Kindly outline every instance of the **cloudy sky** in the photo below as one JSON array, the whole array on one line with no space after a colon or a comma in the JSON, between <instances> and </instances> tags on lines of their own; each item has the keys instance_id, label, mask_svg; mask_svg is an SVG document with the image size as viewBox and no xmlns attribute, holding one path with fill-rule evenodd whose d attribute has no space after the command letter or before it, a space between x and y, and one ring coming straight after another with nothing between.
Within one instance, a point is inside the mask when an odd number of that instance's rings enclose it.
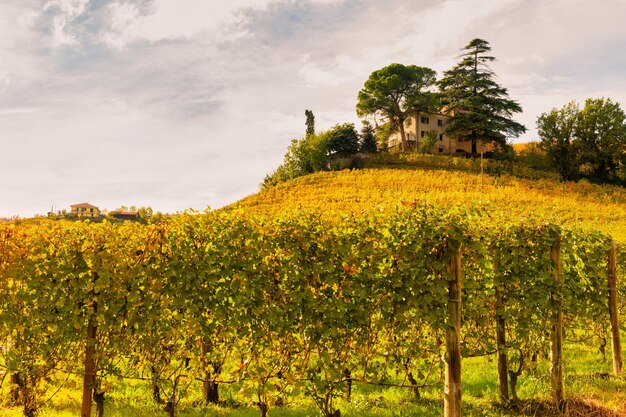
<instances>
[{"instance_id":1,"label":"cloudy sky","mask_svg":"<svg viewBox=\"0 0 626 417\"><path fill-rule=\"evenodd\" d=\"M498 60L493 66L500 82L525 109L518 119L530 129L519 141L535 140L534 122L540 113L571 100L608 96L626 106L626 0L402 0L0 0L0 217L27 216L85 201L111 210L122 205L147 205L164 212L221 207L256 191L264 176L279 164L290 139L304 135L304 109L313 109L318 130L346 121L358 122L355 112L356 95L371 72L393 62L429 66L440 74L453 65L461 47L477 36L489 41Z\"/></svg>"}]
</instances>

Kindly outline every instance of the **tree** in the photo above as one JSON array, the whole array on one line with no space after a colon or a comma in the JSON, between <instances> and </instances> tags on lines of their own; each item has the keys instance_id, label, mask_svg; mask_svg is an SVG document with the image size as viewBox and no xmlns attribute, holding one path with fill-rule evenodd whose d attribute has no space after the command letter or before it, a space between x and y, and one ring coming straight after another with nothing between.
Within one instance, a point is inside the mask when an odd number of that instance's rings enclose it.
<instances>
[{"instance_id":1,"label":"tree","mask_svg":"<svg viewBox=\"0 0 626 417\"><path fill-rule=\"evenodd\" d=\"M266 188L287 180L325 169L328 162L328 144L329 136L326 131L319 134L314 134L306 136L301 139L293 139L284 157L283 163L273 172L265 177L261 187Z\"/></svg>"},{"instance_id":2,"label":"tree","mask_svg":"<svg viewBox=\"0 0 626 417\"><path fill-rule=\"evenodd\" d=\"M368 120L363 121L363 126L360 133L360 151L373 153L377 152L377 145L376 138L374 133L374 129Z\"/></svg>"},{"instance_id":3,"label":"tree","mask_svg":"<svg viewBox=\"0 0 626 417\"><path fill-rule=\"evenodd\" d=\"M576 102L570 102L560 109L553 108L549 113L544 113L538 118L537 123L538 132L541 139L541 146L546 152L550 161L560 174L563 180L574 180L582 175L596 181L605 182L616 182L625 180L626 146L626 116L619 104L607 99L587 99L582 110Z\"/></svg>"},{"instance_id":4,"label":"tree","mask_svg":"<svg viewBox=\"0 0 626 417\"><path fill-rule=\"evenodd\" d=\"M328 131L324 133L327 139L323 142L327 145L327 149L329 156L335 156L344 157L352 155L359 151L359 138L353 123L346 123L336 125Z\"/></svg>"},{"instance_id":5,"label":"tree","mask_svg":"<svg viewBox=\"0 0 626 417\"><path fill-rule=\"evenodd\" d=\"M487 41L480 39L474 39L465 47L458 63L450 70L444 72L444 76L438 83L441 93L441 102L444 112L452 117L446 128L446 134L455 137L470 135L472 143L472 153L477 154L477 142L479 138L485 142L494 141L502 145L506 144L506 136L516 137L525 132L527 128L511 119L512 115L522 111L521 107L516 101L509 99L507 90L493 80L495 76L488 64L494 61L495 57L487 55L491 49Z\"/></svg>"},{"instance_id":6,"label":"tree","mask_svg":"<svg viewBox=\"0 0 626 417\"><path fill-rule=\"evenodd\" d=\"M315 134L308 135L301 139L293 139L284 157L283 163L271 174L266 175L261 186L267 188L290 179L319 171L328 169L331 157L346 157L359 152L359 138L353 123L336 124L332 129Z\"/></svg>"},{"instance_id":7,"label":"tree","mask_svg":"<svg viewBox=\"0 0 626 417\"><path fill-rule=\"evenodd\" d=\"M153 209L150 207L145 207L141 206L137 211L137 216L138 220L144 223L148 223L153 215Z\"/></svg>"},{"instance_id":8,"label":"tree","mask_svg":"<svg viewBox=\"0 0 626 417\"><path fill-rule=\"evenodd\" d=\"M306 136L314 135L315 133L315 119L314 115L312 111L307 109L306 111L305 109L306 123Z\"/></svg>"},{"instance_id":9,"label":"tree","mask_svg":"<svg viewBox=\"0 0 626 417\"><path fill-rule=\"evenodd\" d=\"M372 73L358 94L357 113L360 117L374 114L378 114L387 119L391 124L400 128L403 153L409 151L403 123L412 112L430 110L435 106L436 96L430 89L435 83L436 72L429 68L412 65L405 66L396 62Z\"/></svg>"},{"instance_id":10,"label":"tree","mask_svg":"<svg viewBox=\"0 0 626 417\"><path fill-rule=\"evenodd\" d=\"M589 164L591 171L592 179L604 182L614 182L619 180L624 167L623 165L626 153L626 116L619 104L607 99L601 98L599 99L587 99L583 108L580 112L576 129L577 142L581 164Z\"/></svg>"},{"instance_id":11,"label":"tree","mask_svg":"<svg viewBox=\"0 0 626 417\"><path fill-rule=\"evenodd\" d=\"M549 113L544 113L540 115L537 121L537 126L538 134L541 140L540 146L546 153L549 159L557 170L563 180L575 180L579 174L575 145L575 132L580 111L577 102L570 102L560 109L553 108Z\"/></svg>"},{"instance_id":12,"label":"tree","mask_svg":"<svg viewBox=\"0 0 626 417\"><path fill-rule=\"evenodd\" d=\"M322 169L326 166L327 158L327 138L323 134L317 135L314 134L298 140L294 139L287 151L284 161L284 165L289 173L289 177L292 178L314 172Z\"/></svg>"}]
</instances>

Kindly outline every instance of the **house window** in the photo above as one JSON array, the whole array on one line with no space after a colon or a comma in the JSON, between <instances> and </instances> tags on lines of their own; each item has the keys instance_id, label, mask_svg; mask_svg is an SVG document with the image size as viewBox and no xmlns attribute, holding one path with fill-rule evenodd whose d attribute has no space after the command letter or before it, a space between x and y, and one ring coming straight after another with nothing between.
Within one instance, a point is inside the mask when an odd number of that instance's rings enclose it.
<instances>
[{"instance_id":1,"label":"house window","mask_svg":"<svg viewBox=\"0 0 626 417\"><path fill-rule=\"evenodd\" d=\"M443 141L443 134L440 134L439 136L439 140L442 141Z\"/></svg>"},{"instance_id":2,"label":"house window","mask_svg":"<svg viewBox=\"0 0 626 417\"><path fill-rule=\"evenodd\" d=\"M429 124L429 117L426 117L422 116L421 119L421 123L425 124Z\"/></svg>"},{"instance_id":3,"label":"house window","mask_svg":"<svg viewBox=\"0 0 626 417\"><path fill-rule=\"evenodd\" d=\"M93 212L93 208L90 208L90 212L94 213Z\"/></svg>"},{"instance_id":4,"label":"house window","mask_svg":"<svg viewBox=\"0 0 626 417\"><path fill-rule=\"evenodd\" d=\"M421 131L420 136L423 137L425 136L426 132L425 131Z\"/></svg>"},{"instance_id":5,"label":"house window","mask_svg":"<svg viewBox=\"0 0 626 417\"><path fill-rule=\"evenodd\" d=\"M443 153L444 149L442 148L438 148L439 153Z\"/></svg>"},{"instance_id":6,"label":"house window","mask_svg":"<svg viewBox=\"0 0 626 417\"><path fill-rule=\"evenodd\" d=\"M438 126L441 126L439 127L443 126L443 121L442 119L438 119L437 124L438 122Z\"/></svg>"}]
</instances>

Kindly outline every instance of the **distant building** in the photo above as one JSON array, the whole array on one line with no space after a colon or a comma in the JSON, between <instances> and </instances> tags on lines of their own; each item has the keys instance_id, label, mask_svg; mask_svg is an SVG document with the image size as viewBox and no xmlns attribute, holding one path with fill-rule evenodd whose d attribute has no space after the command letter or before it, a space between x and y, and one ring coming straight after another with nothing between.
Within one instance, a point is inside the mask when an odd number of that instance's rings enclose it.
<instances>
[{"instance_id":1,"label":"distant building","mask_svg":"<svg viewBox=\"0 0 626 417\"><path fill-rule=\"evenodd\" d=\"M86 218L101 218L101 213L98 207L95 206L88 203L80 203L76 204L70 205L71 209L71 214L76 217L81 218L85 217Z\"/></svg>"},{"instance_id":2,"label":"distant building","mask_svg":"<svg viewBox=\"0 0 626 417\"><path fill-rule=\"evenodd\" d=\"M404 124L405 134L409 151L414 152L421 147L422 142L428 131L432 130L436 132L437 140L430 151L436 154L462 154L471 153L471 138L468 136L450 137L444 133L448 121L450 116L439 113L416 112L405 120ZM402 152L402 143L400 130L398 129L390 134L388 141L388 148L390 152ZM485 143L479 139L477 142L477 153L493 151L496 145L492 142Z\"/></svg>"},{"instance_id":3,"label":"distant building","mask_svg":"<svg viewBox=\"0 0 626 417\"><path fill-rule=\"evenodd\" d=\"M112 211L108 213L110 217L121 220L128 220L135 221L139 219L138 212L134 211Z\"/></svg>"}]
</instances>

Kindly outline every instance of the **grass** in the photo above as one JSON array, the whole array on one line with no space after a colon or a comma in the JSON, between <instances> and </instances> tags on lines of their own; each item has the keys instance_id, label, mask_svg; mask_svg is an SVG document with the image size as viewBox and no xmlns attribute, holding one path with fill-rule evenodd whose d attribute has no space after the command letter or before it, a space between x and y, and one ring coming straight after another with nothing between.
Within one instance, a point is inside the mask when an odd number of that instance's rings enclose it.
<instances>
[{"instance_id":1,"label":"grass","mask_svg":"<svg viewBox=\"0 0 626 417\"><path fill-rule=\"evenodd\" d=\"M517 409L503 409L497 404L496 363L494 355L477 358L466 358L463 362L463 415L469 417L501 417L519 415L553 416L558 414L549 400L548 360L544 358L533 372L525 374L519 383L518 394L523 401ZM626 378L615 378L608 375L611 369L610 354L604 359L593 346L565 344L565 359L566 415L626 416ZM442 415L443 395L441 386L422 390L421 400L415 400L408 390L400 388L383 388L369 385L355 384L351 403L339 398L337 405L344 417L438 417ZM166 416L165 411L151 400L148 386L142 382L112 381L112 390L106 401L105 415L109 417L125 417ZM239 393L239 386L221 386L222 406L201 405L198 386L193 387L188 396L181 401L177 415L181 417L252 417L260 415L257 409ZM47 417L73 417L79 414L81 393L79 381L75 380L60 390L52 402L41 410L40 415ZM291 400L287 406L270 408L270 417L314 417L320 415L312 402L300 394ZM0 410L0 417L16 417L21 416L20 409L3 406Z\"/></svg>"}]
</instances>

